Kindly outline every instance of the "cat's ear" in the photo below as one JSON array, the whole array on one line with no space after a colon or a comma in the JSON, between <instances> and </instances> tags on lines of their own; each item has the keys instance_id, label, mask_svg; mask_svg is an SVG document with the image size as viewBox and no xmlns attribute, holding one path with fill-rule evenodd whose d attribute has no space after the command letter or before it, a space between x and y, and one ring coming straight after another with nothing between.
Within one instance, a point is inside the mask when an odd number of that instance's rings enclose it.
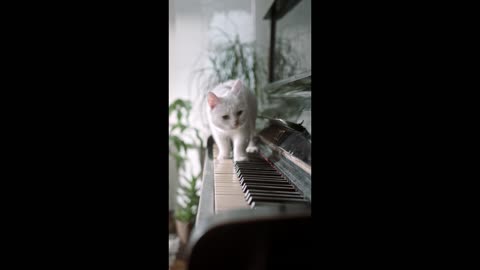
<instances>
[{"instance_id":1,"label":"cat's ear","mask_svg":"<svg viewBox=\"0 0 480 270\"><path fill-rule=\"evenodd\" d=\"M243 84L242 84L241 80L236 80L233 85L231 91L235 94L237 94L241 92L243 88Z\"/></svg>"},{"instance_id":2,"label":"cat's ear","mask_svg":"<svg viewBox=\"0 0 480 270\"><path fill-rule=\"evenodd\" d=\"M208 95L207 100L210 107L212 109L218 104L220 103L220 99L213 93L212 92L208 92Z\"/></svg>"}]
</instances>

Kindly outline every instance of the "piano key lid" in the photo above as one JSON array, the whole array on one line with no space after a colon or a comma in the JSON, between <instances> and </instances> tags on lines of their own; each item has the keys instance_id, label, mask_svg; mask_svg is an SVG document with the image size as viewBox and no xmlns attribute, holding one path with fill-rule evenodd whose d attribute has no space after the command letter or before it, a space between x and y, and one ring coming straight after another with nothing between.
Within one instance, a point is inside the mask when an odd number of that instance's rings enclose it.
<instances>
[{"instance_id":1,"label":"piano key lid","mask_svg":"<svg viewBox=\"0 0 480 270\"><path fill-rule=\"evenodd\" d=\"M299 132L302 132L306 130L302 125L304 121L303 119L300 123L295 123L279 118L273 118L265 116L258 116L258 118L261 118L269 120L269 123L274 125L278 125L290 128Z\"/></svg>"},{"instance_id":2,"label":"piano key lid","mask_svg":"<svg viewBox=\"0 0 480 270\"><path fill-rule=\"evenodd\" d=\"M304 121L303 119L299 124L291 122L281 119L275 119L275 121L277 121L281 123L281 124L297 131L301 132L305 131L305 129L302 125Z\"/></svg>"},{"instance_id":3,"label":"piano key lid","mask_svg":"<svg viewBox=\"0 0 480 270\"><path fill-rule=\"evenodd\" d=\"M304 126L302 126L302 125L304 121L303 119L300 123L296 123L292 122L279 118L272 118L264 116L259 116L259 118L261 118L268 119L270 124L284 127L294 130L303 134L309 139L310 139L310 135Z\"/></svg>"}]
</instances>

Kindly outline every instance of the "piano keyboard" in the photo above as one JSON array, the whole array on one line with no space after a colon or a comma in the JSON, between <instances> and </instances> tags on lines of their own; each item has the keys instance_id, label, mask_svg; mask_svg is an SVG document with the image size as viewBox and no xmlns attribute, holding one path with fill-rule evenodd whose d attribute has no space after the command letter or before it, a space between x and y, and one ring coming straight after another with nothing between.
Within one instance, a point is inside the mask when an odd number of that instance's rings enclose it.
<instances>
[{"instance_id":1,"label":"piano keyboard","mask_svg":"<svg viewBox=\"0 0 480 270\"><path fill-rule=\"evenodd\" d=\"M249 161L235 162L231 159L220 160L216 160L218 150L215 144L213 148L214 166L214 189L215 199L214 204L216 213L227 210L243 208L252 208L266 206L273 206L296 203L309 204L302 194L281 174L264 159L259 154L249 154Z\"/></svg>"},{"instance_id":2,"label":"piano keyboard","mask_svg":"<svg viewBox=\"0 0 480 270\"><path fill-rule=\"evenodd\" d=\"M216 159L218 152L216 145L215 144L213 149L214 163L214 189L215 201L214 199L215 211L217 213L227 210L243 208L248 208L249 206L246 201L240 185L239 180L233 170L233 159L217 160Z\"/></svg>"}]
</instances>

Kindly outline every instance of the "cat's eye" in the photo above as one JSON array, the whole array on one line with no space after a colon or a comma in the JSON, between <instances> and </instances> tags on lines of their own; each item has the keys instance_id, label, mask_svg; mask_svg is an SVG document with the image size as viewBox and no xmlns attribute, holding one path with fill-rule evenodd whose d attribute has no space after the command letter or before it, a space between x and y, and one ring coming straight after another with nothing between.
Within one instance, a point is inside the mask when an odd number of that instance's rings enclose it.
<instances>
[{"instance_id":1,"label":"cat's eye","mask_svg":"<svg viewBox=\"0 0 480 270\"><path fill-rule=\"evenodd\" d=\"M229 119L229 116L228 115L224 115L222 118L225 120Z\"/></svg>"},{"instance_id":2,"label":"cat's eye","mask_svg":"<svg viewBox=\"0 0 480 270\"><path fill-rule=\"evenodd\" d=\"M238 110L237 115L241 115L243 111L239 111Z\"/></svg>"}]
</instances>

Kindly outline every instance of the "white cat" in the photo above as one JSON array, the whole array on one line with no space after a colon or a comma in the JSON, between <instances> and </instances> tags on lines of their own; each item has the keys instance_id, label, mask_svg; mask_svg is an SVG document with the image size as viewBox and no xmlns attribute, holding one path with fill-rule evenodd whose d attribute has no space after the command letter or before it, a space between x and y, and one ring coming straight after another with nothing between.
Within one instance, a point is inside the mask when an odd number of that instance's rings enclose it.
<instances>
[{"instance_id":1,"label":"white cat","mask_svg":"<svg viewBox=\"0 0 480 270\"><path fill-rule=\"evenodd\" d=\"M234 161L243 161L247 160L247 152L255 152L258 150L253 141L253 137L255 132L255 123L257 115L257 102L255 96L250 90L246 88L240 80L230 80L219 85L209 92L207 98L207 113L208 121L212 135L218 147L219 151L217 159L229 159L231 147L230 141L233 141L233 157Z\"/></svg>"}]
</instances>

